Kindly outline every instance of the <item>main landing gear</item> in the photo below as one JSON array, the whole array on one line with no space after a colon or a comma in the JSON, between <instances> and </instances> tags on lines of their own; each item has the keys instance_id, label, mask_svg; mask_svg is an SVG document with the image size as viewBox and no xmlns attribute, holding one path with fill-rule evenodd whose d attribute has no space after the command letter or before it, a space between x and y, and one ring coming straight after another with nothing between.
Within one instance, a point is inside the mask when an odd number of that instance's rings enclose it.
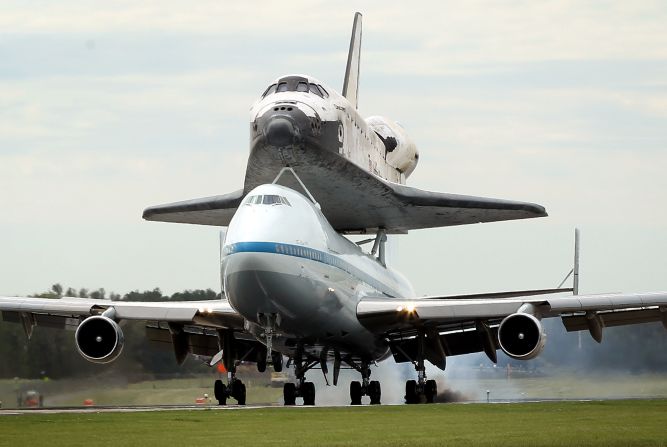
<instances>
[{"instance_id":1,"label":"main landing gear","mask_svg":"<svg viewBox=\"0 0 667 447\"><path fill-rule=\"evenodd\" d=\"M316 394L315 387L313 382L307 382L305 378L305 373L320 363L317 361L304 361L302 348L298 349L294 359L294 367L298 383L286 383L283 388L284 406L292 406L296 404L296 398L299 397L303 398L303 405L310 406L315 405L315 400Z\"/></svg>"},{"instance_id":2,"label":"main landing gear","mask_svg":"<svg viewBox=\"0 0 667 447\"><path fill-rule=\"evenodd\" d=\"M246 387L240 379L236 378L236 364L237 366L234 333L230 330L218 330L218 346L221 351L222 358L220 359L230 375L228 383L225 385L222 380L216 380L214 384L214 396L220 405L226 405L228 399L231 398L235 399L239 405L246 405Z\"/></svg>"},{"instance_id":3,"label":"main landing gear","mask_svg":"<svg viewBox=\"0 0 667 447\"><path fill-rule=\"evenodd\" d=\"M226 405L228 397L236 400L239 405L246 405L246 387L242 381L233 377L227 386L220 380L216 380L214 386L214 395L220 406L221 405Z\"/></svg>"},{"instance_id":4,"label":"main landing gear","mask_svg":"<svg viewBox=\"0 0 667 447\"><path fill-rule=\"evenodd\" d=\"M433 403L437 394L437 385L435 380L427 380L424 361L425 357L425 333L421 330L417 336L417 352L417 360L414 364L418 375L418 380L407 380L405 387L405 404Z\"/></svg>"},{"instance_id":5,"label":"main landing gear","mask_svg":"<svg viewBox=\"0 0 667 447\"><path fill-rule=\"evenodd\" d=\"M381 402L381 386L379 381L370 381L370 369L367 362L362 362L362 364L358 364L350 359L345 361L354 369L361 373L363 382L355 381L350 382L350 395L351 405L361 405L362 396L370 396L370 405L379 405Z\"/></svg>"}]
</instances>

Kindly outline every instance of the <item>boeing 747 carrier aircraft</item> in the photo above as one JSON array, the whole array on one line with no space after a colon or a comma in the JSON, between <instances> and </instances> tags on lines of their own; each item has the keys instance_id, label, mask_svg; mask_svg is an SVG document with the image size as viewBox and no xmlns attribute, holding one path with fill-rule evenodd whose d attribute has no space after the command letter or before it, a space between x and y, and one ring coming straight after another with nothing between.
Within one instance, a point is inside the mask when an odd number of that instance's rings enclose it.
<instances>
[{"instance_id":1,"label":"boeing 747 carrier aircraft","mask_svg":"<svg viewBox=\"0 0 667 447\"><path fill-rule=\"evenodd\" d=\"M547 216L543 207L529 203L423 191L403 184L419 161L416 147L399 124L383 117L362 118L357 111L361 32L361 14L355 16L342 94L308 75L288 75L271 82L251 109L250 151L244 187L228 194L150 207L143 212L146 220L213 225L227 228L221 249L222 300L199 302L129 302L72 298L52 299L0 297L2 320L20 323L29 337L37 325L74 329L76 345L81 355L91 362L108 363L120 356L123 346L122 320L146 320L148 339L173 346L176 359L181 364L190 353L207 359L212 366L221 361L229 372L226 382L219 380L214 385L216 399L223 405L231 398L244 405L247 389L236 373L240 362L255 362L259 371L283 369L283 361L294 367L296 382L284 385L284 405L294 405L299 397L305 405L315 405L315 386L305 378L309 371L318 369L337 386L341 367L356 369L361 380L349 383L350 402L358 406L367 395L372 405L381 403L381 383L372 379L372 364L392 357L396 363L411 362L416 369L416 379L405 382L406 403L432 402L437 392L435 381L426 378L426 361L444 370L447 357L483 351L494 363L499 349L514 359L525 360L538 356L546 343L542 319L559 316L568 331L587 331L600 343L604 327L660 321L667 327L667 292L639 294L578 295L578 243L575 250L574 287L471 295L417 297L408 281L385 264L386 236L415 229ZM355 243L348 234L368 234L373 236Z\"/></svg>"}]
</instances>

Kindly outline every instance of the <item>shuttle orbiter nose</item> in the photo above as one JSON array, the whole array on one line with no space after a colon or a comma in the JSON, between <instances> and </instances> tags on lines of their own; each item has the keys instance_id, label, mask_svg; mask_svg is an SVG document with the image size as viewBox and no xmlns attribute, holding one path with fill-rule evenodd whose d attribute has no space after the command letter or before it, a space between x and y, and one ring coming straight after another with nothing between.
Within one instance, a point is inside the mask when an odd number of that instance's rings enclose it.
<instances>
[{"instance_id":1,"label":"shuttle orbiter nose","mask_svg":"<svg viewBox=\"0 0 667 447\"><path fill-rule=\"evenodd\" d=\"M269 144L278 147L282 147L291 145L296 134L295 130L291 122L287 119L283 117L277 116L269 119L265 126L264 133Z\"/></svg>"}]
</instances>

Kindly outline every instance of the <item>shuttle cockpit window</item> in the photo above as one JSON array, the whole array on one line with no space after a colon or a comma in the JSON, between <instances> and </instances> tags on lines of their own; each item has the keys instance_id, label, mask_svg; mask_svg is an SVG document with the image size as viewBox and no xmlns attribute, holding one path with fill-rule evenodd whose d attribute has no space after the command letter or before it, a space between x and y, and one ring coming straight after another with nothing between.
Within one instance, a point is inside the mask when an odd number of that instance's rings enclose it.
<instances>
[{"instance_id":1,"label":"shuttle cockpit window","mask_svg":"<svg viewBox=\"0 0 667 447\"><path fill-rule=\"evenodd\" d=\"M322 93L317 85L313 83L311 83L309 84L310 88L309 87L310 91L311 92L321 97L324 97Z\"/></svg>"},{"instance_id":2,"label":"shuttle cockpit window","mask_svg":"<svg viewBox=\"0 0 667 447\"><path fill-rule=\"evenodd\" d=\"M300 82L297 84L296 91L301 92L308 92L308 84L305 82Z\"/></svg>"},{"instance_id":3,"label":"shuttle cockpit window","mask_svg":"<svg viewBox=\"0 0 667 447\"><path fill-rule=\"evenodd\" d=\"M277 86L277 84L273 84L269 86L262 95L262 99L263 98L273 93L275 93Z\"/></svg>"},{"instance_id":4,"label":"shuttle cockpit window","mask_svg":"<svg viewBox=\"0 0 667 447\"><path fill-rule=\"evenodd\" d=\"M328 92L320 85L318 84L319 89L321 90L324 95L325 98L328 98L329 96Z\"/></svg>"},{"instance_id":5,"label":"shuttle cockpit window","mask_svg":"<svg viewBox=\"0 0 667 447\"><path fill-rule=\"evenodd\" d=\"M257 195L253 196L250 196L246 199L244 204L249 206L252 205L284 205L291 206L290 202L286 198L282 196L274 195Z\"/></svg>"},{"instance_id":6,"label":"shuttle cockpit window","mask_svg":"<svg viewBox=\"0 0 667 447\"><path fill-rule=\"evenodd\" d=\"M320 85L310 82L307 78L299 76L288 76L278 80L277 84L273 84L267 89L263 95L263 97L273 93L291 92L310 93L314 94L322 98L326 98L330 96L323 87Z\"/></svg>"}]
</instances>

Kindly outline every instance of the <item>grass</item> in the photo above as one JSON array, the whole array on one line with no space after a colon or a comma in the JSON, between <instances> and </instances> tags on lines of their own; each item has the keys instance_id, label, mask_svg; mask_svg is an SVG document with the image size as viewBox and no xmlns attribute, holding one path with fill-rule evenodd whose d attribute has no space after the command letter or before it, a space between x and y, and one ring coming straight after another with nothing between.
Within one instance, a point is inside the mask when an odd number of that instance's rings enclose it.
<instances>
[{"instance_id":1,"label":"grass","mask_svg":"<svg viewBox=\"0 0 667 447\"><path fill-rule=\"evenodd\" d=\"M0 381L0 400L4 403L3 408L11 408L16 406L16 390L17 386L22 390L34 389L44 394L46 406L80 406L85 399L91 399L98 405L106 406L119 405L187 405L194 404L197 397L201 397L206 393L212 397L214 377L205 376L196 378L184 378L146 381L134 383L116 383L107 379L99 380L55 380L47 382L36 380L22 380L17 383L11 380ZM247 404L279 403L282 398L282 388L271 388L266 381L252 380L245 380L249 390Z\"/></svg>"},{"instance_id":2,"label":"grass","mask_svg":"<svg viewBox=\"0 0 667 447\"><path fill-rule=\"evenodd\" d=\"M462 404L372 407L306 408L279 408L236 410L212 410L123 413L64 414L33 414L0 416L0 446L107 446L130 445L134 446L233 445L272 446L283 445L382 446L523 446L667 446L667 400L629 400L625 401L489 404Z\"/></svg>"}]
</instances>

